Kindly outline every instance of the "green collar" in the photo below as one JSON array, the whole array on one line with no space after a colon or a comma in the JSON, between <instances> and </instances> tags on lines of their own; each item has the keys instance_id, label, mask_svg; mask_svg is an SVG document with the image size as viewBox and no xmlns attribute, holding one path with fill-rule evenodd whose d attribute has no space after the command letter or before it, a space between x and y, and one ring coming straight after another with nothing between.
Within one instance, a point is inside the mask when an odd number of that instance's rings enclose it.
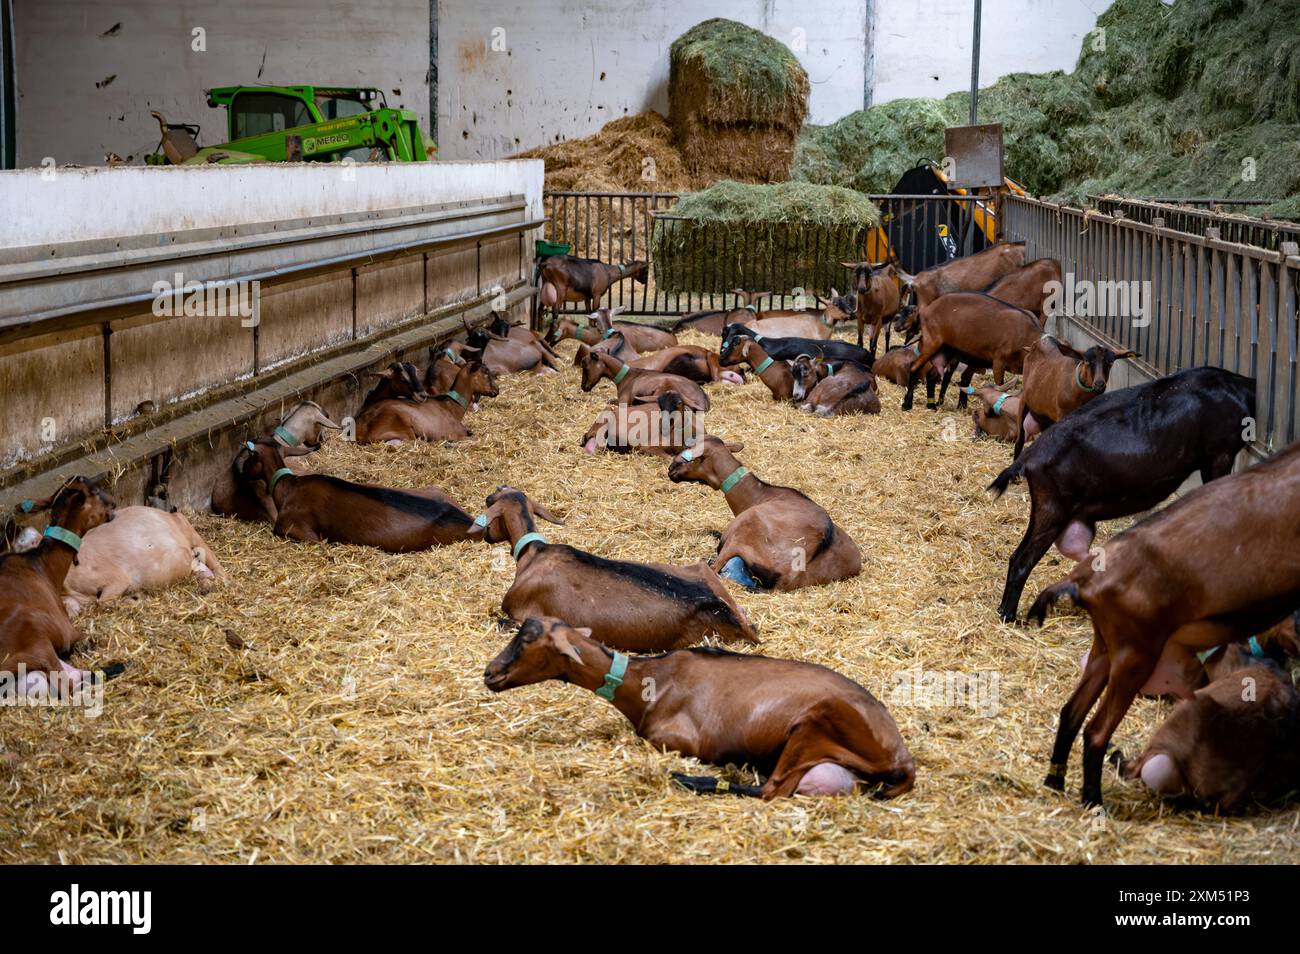
<instances>
[{"instance_id":1,"label":"green collar","mask_svg":"<svg viewBox=\"0 0 1300 954\"><path fill-rule=\"evenodd\" d=\"M990 413L995 416L999 415L1004 404L1010 395L1008 394L1003 394L995 401L990 410Z\"/></svg>"},{"instance_id":2,"label":"green collar","mask_svg":"<svg viewBox=\"0 0 1300 954\"><path fill-rule=\"evenodd\" d=\"M835 372L833 364L829 362L824 362L824 366L826 367L828 376L833 376Z\"/></svg>"},{"instance_id":3,"label":"green collar","mask_svg":"<svg viewBox=\"0 0 1300 954\"><path fill-rule=\"evenodd\" d=\"M294 476L293 471L286 467L282 467L274 472L267 492L272 494L278 481L285 476Z\"/></svg>"},{"instance_id":4,"label":"green collar","mask_svg":"<svg viewBox=\"0 0 1300 954\"><path fill-rule=\"evenodd\" d=\"M523 549L531 543L545 543L547 542L543 535L537 532L529 532L522 536L514 545L512 553L513 557L518 560Z\"/></svg>"},{"instance_id":5,"label":"green collar","mask_svg":"<svg viewBox=\"0 0 1300 954\"><path fill-rule=\"evenodd\" d=\"M754 371L756 375L760 375L774 363L774 360L772 356L767 356L759 365L755 366Z\"/></svg>"},{"instance_id":6,"label":"green collar","mask_svg":"<svg viewBox=\"0 0 1300 954\"><path fill-rule=\"evenodd\" d=\"M469 402L454 389L450 389L444 396L453 400L463 408L468 409L469 407Z\"/></svg>"},{"instance_id":7,"label":"green collar","mask_svg":"<svg viewBox=\"0 0 1300 954\"><path fill-rule=\"evenodd\" d=\"M300 441L291 433L289 432L282 425L276 427L274 431L274 435L282 440L286 445L296 447L300 445Z\"/></svg>"},{"instance_id":8,"label":"green collar","mask_svg":"<svg viewBox=\"0 0 1300 954\"><path fill-rule=\"evenodd\" d=\"M749 472L745 467L741 466L725 479L720 486L720 490L725 494L731 491Z\"/></svg>"},{"instance_id":9,"label":"green collar","mask_svg":"<svg viewBox=\"0 0 1300 954\"><path fill-rule=\"evenodd\" d=\"M603 685L596 690L596 694L612 703L615 697L615 692L623 683L630 658L622 652L614 651L613 658L609 672L605 675Z\"/></svg>"},{"instance_id":10,"label":"green collar","mask_svg":"<svg viewBox=\"0 0 1300 954\"><path fill-rule=\"evenodd\" d=\"M462 359L454 352L449 348L443 350L443 355L452 363L458 366L464 363Z\"/></svg>"},{"instance_id":11,"label":"green collar","mask_svg":"<svg viewBox=\"0 0 1300 954\"><path fill-rule=\"evenodd\" d=\"M1075 373L1075 382L1080 389L1092 393L1100 393L1103 389L1087 386L1082 383L1080 373L1083 363L1082 361L1076 366Z\"/></svg>"},{"instance_id":12,"label":"green collar","mask_svg":"<svg viewBox=\"0 0 1300 954\"><path fill-rule=\"evenodd\" d=\"M920 355L920 348L919 344L912 345L911 351L918 356Z\"/></svg>"},{"instance_id":13,"label":"green collar","mask_svg":"<svg viewBox=\"0 0 1300 954\"><path fill-rule=\"evenodd\" d=\"M618 373L614 376L613 381L614 384L620 384L627 375L630 370L630 366L624 363Z\"/></svg>"},{"instance_id":14,"label":"green collar","mask_svg":"<svg viewBox=\"0 0 1300 954\"><path fill-rule=\"evenodd\" d=\"M51 525L46 528L44 532L45 536L60 542L72 548L75 552L79 552L82 544L82 538L78 535L62 527Z\"/></svg>"},{"instance_id":15,"label":"green collar","mask_svg":"<svg viewBox=\"0 0 1300 954\"><path fill-rule=\"evenodd\" d=\"M614 334L618 333L618 330L611 326L611 328L607 330L602 333L602 339L606 340L613 336Z\"/></svg>"},{"instance_id":16,"label":"green collar","mask_svg":"<svg viewBox=\"0 0 1300 954\"><path fill-rule=\"evenodd\" d=\"M626 267L622 264L617 265L621 277L626 274Z\"/></svg>"}]
</instances>

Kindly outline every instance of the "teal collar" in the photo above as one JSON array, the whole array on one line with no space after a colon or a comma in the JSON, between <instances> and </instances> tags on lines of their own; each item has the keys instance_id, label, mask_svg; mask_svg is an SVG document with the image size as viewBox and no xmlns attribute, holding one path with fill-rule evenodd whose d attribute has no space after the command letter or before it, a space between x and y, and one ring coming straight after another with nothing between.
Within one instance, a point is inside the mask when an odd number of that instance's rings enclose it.
<instances>
[{"instance_id":1,"label":"teal collar","mask_svg":"<svg viewBox=\"0 0 1300 954\"><path fill-rule=\"evenodd\" d=\"M920 354L920 349L919 344L914 344L911 349L913 353L919 356Z\"/></svg>"},{"instance_id":2,"label":"teal collar","mask_svg":"<svg viewBox=\"0 0 1300 954\"><path fill-rule=\"evenodd\" d=\"M449 347L443 350L443 356L452 363L458 366L464 363L462 359L454 352Z\"/></svg>"},{"instance_id":3,"label":"teal collar","mask_svg":"<svg viewBox=\"0 0 1300 954\"><path fill-rule=\"evenodd\" d=\"M626 267L622 264L617 265L621 277L626 274Z\"/></svg>"},{"instance_id":4,"label":"teal collar","mask_svg":"<svg viewBox=\"0 0 1300 954\"><path fill-rule=\"evenodd\" d=\"M531 543L545 543L547 542L543 535L537 532L529 532L522 536L514 545L512 553L514 559L518 560L523 550Z\"/></svg>"},{"instance_id":5,"label":"teal collar","mask_svg":"<svg viewBox=\"0 0 1300 954\"><path fill-rule=\"evenodd\" d=\"M760 375L774 363L773 356L769 356L753 369L756 375Z\"/></svg>"},{"instance_id":6,"label":"teal collar","mask_svg":"<svg viewBox=\"0 0 1300 954\"><path fill-rule=\"evenodd\" d=\"M741 466L725 479L720 486L720 490L725 494L729 492L749 473L746 467Z\"/></svg>"},{"instance_id":7,"label":"teal collar","mask_svg":"<svg viewBox=\"0 0 1300 954\"><path fill-rule=\"evenodd\" d=\"M293 471L286 467L282 467L274 472L269 485L268 493L273 493L276 485L281 478L285 476L294 476Z\"/></svg>"},{"instance_id":8,"label":"teal collar","mask_svg":"<svg viewBox=\"0 0 1300 954\"><path fill-rule=\"evenodd\" d=\"M488 525L488 521L485 513L476 516L473 521L473 525L486 529Z\"/></svg>"},{"instance_id":9,"label":"teal collar","mask_svg":"<svg viewBox=\"0 0 1300 954\"><path fill-rule=\"evenodd\" d=\"M1251 636L1247 642L1247 645L1253 657L1261 658L1266 655L1259 642L1257 636ZM1218 652L1223 646L1217 646L1208 650L1196 653L1196 656L1201 663L1204 663Z\"/></svg>"},{"instance_id":10,"label":"teal collar","mask_svg":"<svg viewBox=\"0 0 1300 954\"><path fill-rule=\"evenodd\" d=\"M618 332L618 330L611 326L611 328L603 332L602 339L608 339Z\"/></svg>"},{"instance_id":11,"label":"teal collar","mask_svg":"<svg viewBox=\"0 0 1300 954\"><path fill-rule=\"evenodd\" d=\"M630 658L622 652L614 651L613 658L609 672L605 675L603 685L596 690L596 694L612 703L615 697L615 692L623 683Z\"/></svg>"},{"instance_id":12,"label":"teal collar","mask_svg":"<svg viewBox=\"0 0 1300 954\"><path fill-rule=\"evenodd\" d=\"M1076 367L1075 372L1075 382L1080 389L1092 393L1100 393L1102 389L1091 386L1087 386L1082 383L1080 372L1084 362L1080 362Z\"/></svg>"},{"instance_id":13,"label":"teal collar","mask_svg":"<svg viewBox=\"0 0 1300 954\"><path fill-rule=\"evenodd\" d=\"M613 377L613 383L620 384L627 375L630 370L630 366L624 363L623 365L617 374Z\"/></svg>"},{"instance_id":14,"label":"teal collar","mask_svg":"<svg viewBox=\"0 0 1300 954\"><path fill-rule=\"evenodd\" d=\"M825 368L826 366L828 376L834 376L834 367L832 363L828 362L824 362Z\"/></svg>"},{"instance_id":15,"label":"teal collar","mask_svg":"<svg viewBox=\"0 0 1300 954\"><path fill-rule=\"evenodd\" d=\"M31 513L35 505L35 501L28 499L24 499L19 505L21 510L25 513Z\"/></svg>"},{"instance_id":16,"label":"teal collar","mask_svg":"<svg viewBox=\"0 0 1300 954\"><path fill-rule=\"evenodd\" d=\"M995 401L990 410L990 413L995 416L999 415L1004 404L1010 395L1008 394L1003 394Z\"/></svg>"},{"instance_id":17,"label":"teal collar","mask_svg":"<svg viewBox=\"0 0 1300 954\"><path fill-rule=\"evenodd\" d=\"M79 552L82 544L82 538L78 535L62 527L51 525L46 528L43 535L64 544L72 548L75 552Z\"/></svg>"},{"instance_id":18,"label":"teal collar","mask_svg":"<svg viewBox=\"0 0 1300 954\"><path fill-rule=\"evenodd\" d=\"M454 389L450 389L444 396L453 400L463 408L468 409L469 407L469 402Z\"/></svg>"},{"instance_id":19,"label":"teal collar","mask_svg":"<svg viewBox=\"0 0 1300 954\"><path fill-rule=\"evenodd\" d=\"M276 427L274 431L274 435L282 440L286 445L296 447L300 445L300 441L291 433L289 432L282 425Z\"/></svg>"}]
</instances>

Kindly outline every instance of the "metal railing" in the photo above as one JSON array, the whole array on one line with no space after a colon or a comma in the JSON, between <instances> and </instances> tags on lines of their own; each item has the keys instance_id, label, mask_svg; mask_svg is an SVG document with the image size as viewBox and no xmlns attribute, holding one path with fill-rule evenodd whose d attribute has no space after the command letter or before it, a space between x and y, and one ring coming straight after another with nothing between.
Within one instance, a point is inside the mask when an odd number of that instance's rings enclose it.
<instances>
[{"instance_id":1,"label":"metal railing","mask_svg":"<svg viewBox=\"0 0 1300 954\"><path fill-rule=\"evenodd\" d=\"M1106 342L1141 353L1140 363L1159 376L1194 366L1213 364L1257 380L1258 445L1271 452L1298 438L1296 407L1300 380L1297 375L1297 318L1300 311L1300 247L1286 239L1277 250L1225 240L1215 225L1205 227L1203 235L1171 228L1160 215L1149 222L1010 196L1004 202L1004 233L1007 239L1027 241L1027 257L1053 256L1061 261L1066 297L1085 280L1095 292L1142 287L1147 307L1140 316L1105 307L1105 314L1075 314L1072 319Z\"/></svg>"},{"instance_id":2,"label":"metal railing","mask_svg":"<svg viewBox=\"0 0 1300 954\"><path fill-rule=\"evenodd\" d=\"M1208 228L1218 229L1221 240L1273 250L1279 250L1284 242L1300 242L1300 224L1290 222L1261 219L1238 213L1226 213L1215 209L1193 208L1164 200L1123 198L1112 196L1089 196L1098 210L1113 216L1117 215L1150 225L1158 218L1163 219L1166 228L1197 235L1205 235ZM1210 200L1205 203L1247 205L1262 204L1265 200Z\"/></svg>"},{"instance_id":3,"label":"metal railing","mask_svg":"<svg viewBox=\"0 0 1300 954\"><path fill-rule=\"evenodd\" d=\"M792 272L815 277L804 290L801 304L812 305L812 295L828 296L833 288L844 293L852 282L850 273L841 268L835 250L817 242L775 240L764 244L765 254L760 254L753 230L739 226L723 229L691 230L693 246L682 250L682 258L697 261L690 280L683 283L681 274L662 275L653 257L655 230L675 226L671 213L679 193L545 192L546 240L570 244L572 255L614 263L643 259L651 263L649 281L643 285L630 280L615 284L601 300L601 306L624 306L631 314L673 315L732 306L731 288L772 291L769 308L797 307L801 302L794 288L772 287ZM985 248L984 216L990 200L969 196L929 195L923 196L871 195L883 217L880 229L863 230L858 257L880 262L891 257L910 273ZM586 311L583 303L568 303L561 311ZM656 278L674 287L691 286L691 291L667 290Z\"/></svg>"}]
</instances>

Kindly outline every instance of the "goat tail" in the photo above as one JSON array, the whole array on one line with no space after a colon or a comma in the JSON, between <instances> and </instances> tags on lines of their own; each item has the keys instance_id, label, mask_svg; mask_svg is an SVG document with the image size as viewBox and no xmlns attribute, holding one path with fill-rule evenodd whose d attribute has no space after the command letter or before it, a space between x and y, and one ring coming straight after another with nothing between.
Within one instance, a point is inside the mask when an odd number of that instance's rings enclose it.
<instances>
[{"instance_id":1,"label":"goat tail","mask_svg":"<svg viewBox=\"0 0 1300 954\"><path fill-rule=\"evenodd\" d=\"M1033 619L1041 626L1045 620L1048 610L1063 598L1068 598L1077 604L1079 603L1079 591L1078 584L1070 577L1044 589L1037 597L1027 613L1026 619Z\"/></svg>"},{"instance_id":2,"label":"goat tail","mask_svg":"<svg viewBox=\"0 0 1300 954\"><path fill-rule=\"evenodd\" d=\"M710 776L690 776L683 773L673 772L671 776L674 782L687 790L696 794L728 794L745 797L761 797L761 786L726 782Z\"/></svg>"},{"instance_id":3,"label":"goat tail","mask_svg":"<svg viewBox=\"0 0 1300 954\"><path fill-rule=\"evenodd\" d=\"M993 492L993 499L997 499L1005 492L1012 480L1019 476L1023 468L1023 457L1014 461L997 476L986 489Z\"/></svg>"}]
</instances>

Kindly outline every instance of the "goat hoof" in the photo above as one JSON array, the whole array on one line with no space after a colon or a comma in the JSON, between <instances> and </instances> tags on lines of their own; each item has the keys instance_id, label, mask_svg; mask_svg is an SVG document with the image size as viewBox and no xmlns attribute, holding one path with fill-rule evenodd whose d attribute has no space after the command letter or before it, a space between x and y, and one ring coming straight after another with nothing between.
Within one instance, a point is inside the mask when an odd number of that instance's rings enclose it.
<instances>
[{"instance_id":1,"label":"goat hoof","mask_svg":"<svg viewBox=\"0 0 1300 954\"><path fill-rule=\"evenodd\" d=\"M1063 792L1065 788L1065 779L1063 775L1048 774L1043 783L1046 787L1059 792Z\"/></svg>"},{"instance_id":2,"label":"goat hoof","mask_svg":"<svg viewBox=\"0 0 1300 954\"><path fill-rule=\"evenodd\" d=\"M900 406L902 411L910 411L913 406L912 402L905 400Z\"/></svg>"},{"instance_id":3,"label":"goat hoof","mask_svg":"<svg viewBox=\"0 0 1300 954\"><path fill-rule=\"evenodd\" d=\"M1081 800L1084 807L1099 809L1104 815L1104 807L1100 792L1093 793L1085 790Z\"/></svg>"}]
</instances>

